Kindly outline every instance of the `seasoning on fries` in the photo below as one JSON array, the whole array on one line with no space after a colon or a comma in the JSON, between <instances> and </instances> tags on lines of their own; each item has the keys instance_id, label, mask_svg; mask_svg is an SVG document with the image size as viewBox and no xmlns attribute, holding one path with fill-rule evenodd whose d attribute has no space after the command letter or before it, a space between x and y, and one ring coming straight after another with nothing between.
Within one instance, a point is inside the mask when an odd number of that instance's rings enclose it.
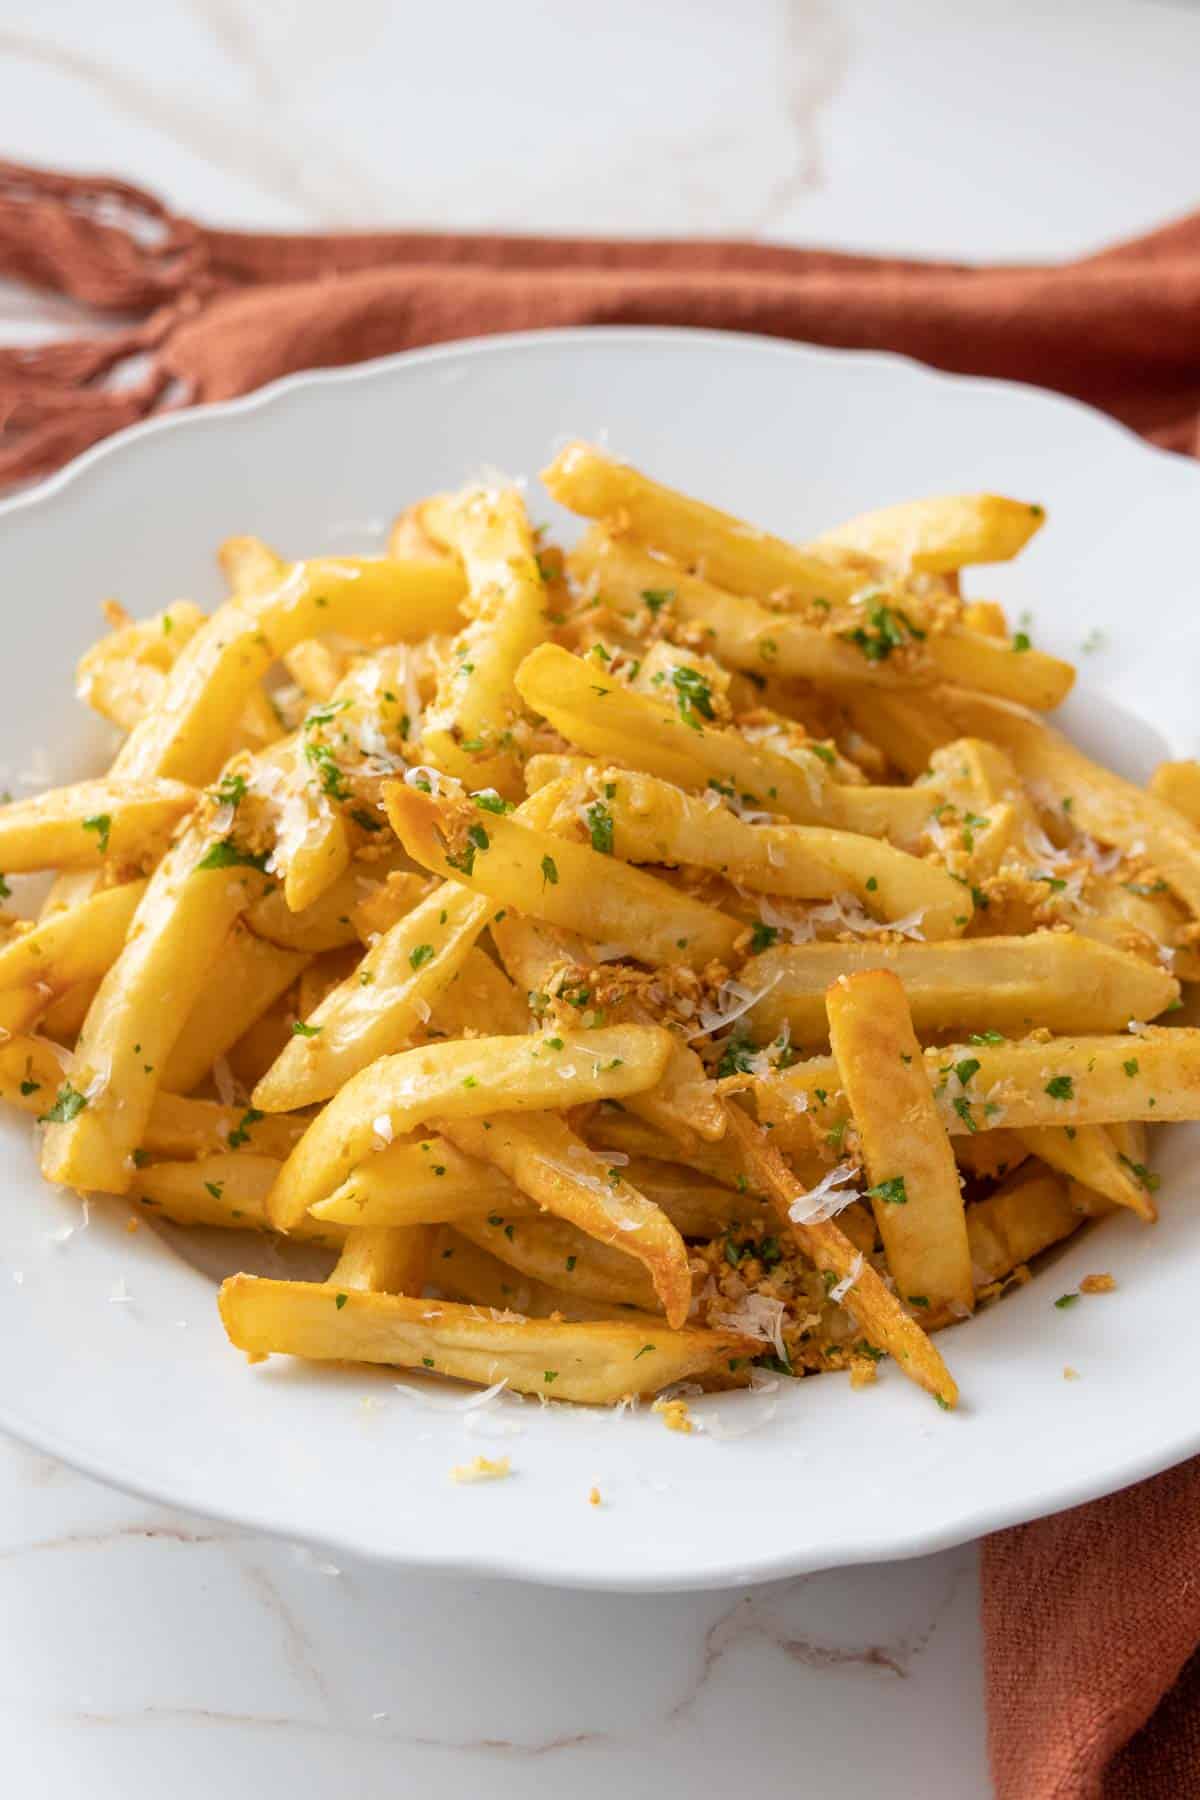
<instances>
[{"instance_id":1,"label":"seasoning on fries","mask_svg":"<svg viewBox=\"0 0 1200 1800\"><path fill-rule=\"evenodd\" d=\"M891 504L793 545L581 444L571 444L542 475L550 496L589 523L566 553L532 524L517 486L479 485L418 500L396 520L387 557L290 561L250 536L220 547L231 596L211 617L183 601L137 623L110 603L110 630L80 662L79 695L127 735L110 771L0 808L0 867L55 876L40 917L0 916L0 1095L40 1121L45 1176L189 1227L272 1233L330 1258L324 1281L230 1276L218 1299L229 1342L249 1355L392 1365L549 1399L607 1405L657 1395L666 1422L691 1429L674 1383L736 1388L764 1367L791 1377L842 1369L862 1388L886 1357L949 1410L959 1390L932 1336L1029 1277L1031 1259L1120 1207L1151 1224L1158 1199L1147 1128L1200 1117L1200 1032L1169 1021L1200 969L1200 767L1171 762L1142 791L1082 754L1042 717L1068 694L1075 671L1011 629L999 602L962 596L961 571L1012 559L1045 522L1040 505L983 493Z\"/></svg>"}]
</instances>

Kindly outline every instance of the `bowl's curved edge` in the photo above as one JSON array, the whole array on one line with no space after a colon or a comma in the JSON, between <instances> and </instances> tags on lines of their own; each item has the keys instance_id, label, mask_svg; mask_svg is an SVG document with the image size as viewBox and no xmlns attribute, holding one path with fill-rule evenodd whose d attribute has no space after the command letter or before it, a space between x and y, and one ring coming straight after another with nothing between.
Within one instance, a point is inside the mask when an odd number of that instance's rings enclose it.
<instances>
[{"instance_id":1,"label":"bowl's curved edge","mask_svg":"<svg viewBox=\"0 0 1200 1800\"><path fill-rule=\"evenodd\" d=\"M333 1534L261 1515L254 1507L226 1508L195 1498L182 1483L166 1494L161 1486L114 1475L93 1456L33 1422L0 1411L0 1428L18 1440L96 1480L156 1505L174 1507L239 1528L285 1539L300 1539L333 1555L377 1562L417 1575L519 1580L549 1586L631 1594L716 1589L757 1584L839 1567L909 1559L949 1549L985 1534L1075 1507L1146 1479L1200 1452L1200 1424L1171 1443L1128 1458L1119 1468L1019 1503L982 1505L931 1528L830 1547L823 1553L768 1556L687 1571L677 1577L635 1577L598 1568L590 1573L508 1549L503 1555L465 1555L423 1551L420 1557L393 1554L383 1546L350 1543ZM281 378L247 395L170 412L128 427L94 445L43 482L0 503L0 522L48 506L147 439L209 429L286 403L311 390L373 381L412 366L560 344L565 347L651 345L660 350L739 347L782 357L881 365L917 379L1021 396L1050 414L1069 415L1124 446L1133 461L1148 457L1194 478L1199 472L1184 459L1146 442L1118 421L1074 398L1022 383L939 370L897 353L835 349L754 334L659 327L606 326L514 333L467 339L341 367L307 371Z\"/></svg>"}]
</instances>

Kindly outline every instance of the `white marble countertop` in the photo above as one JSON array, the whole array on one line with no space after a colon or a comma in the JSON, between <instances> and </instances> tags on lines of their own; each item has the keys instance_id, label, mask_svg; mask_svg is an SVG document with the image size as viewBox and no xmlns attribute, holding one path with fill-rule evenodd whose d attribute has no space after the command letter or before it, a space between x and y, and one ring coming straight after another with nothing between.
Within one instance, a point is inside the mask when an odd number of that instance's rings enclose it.
<instances>
[{"instance_id":1,"label":"white marble countertop","mask_svg":"<svg viewBox=\"0 0 1200 1800\"><path fill-rule=\"evenodd\" d=\"M241 0L117 0L103 8L45 0L31 23L0 22L0 155L121 174L214 221L284 227L389 223L593 232L747 234L858 249L1007 260L1080 253L1196 205L1200 7L1166 0L814 0L608 0L607 5L356 0L249 6ZM372 1567L334 1567L302 1550L146 1507L15 1445L0 1443L0 1726L12 1790L47 1800L278 1796L296 1789L315 1800L421 1790L430 1796L660 1793L668 1800L736 1778L814 1795L920 1794L927 1800L987 1794L975 1553L971 1547L906 1565L833 1573L748 1593L631 1599L403 1578ZM0 293L0 339L38 330L49 312L12 288Z\"/></svg>"}]
</instances>

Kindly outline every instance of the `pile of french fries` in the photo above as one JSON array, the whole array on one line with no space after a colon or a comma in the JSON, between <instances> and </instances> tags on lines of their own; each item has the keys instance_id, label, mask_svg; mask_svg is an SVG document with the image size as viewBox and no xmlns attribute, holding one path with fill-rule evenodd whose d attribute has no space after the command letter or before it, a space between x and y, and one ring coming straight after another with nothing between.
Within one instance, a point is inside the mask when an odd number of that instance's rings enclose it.
<instances>
[{"instance_id":1,"label":"pile of french fries","mask_svg":"<svg viewBox=\"0 0 1200 1800\"><path fill-rule=\"evenodd\" d=\"M127 734L108 774L0 807L0 869L55 875L38 918L5 917L0 945L0 1091L40 1121L45 1177L184 1225L268 1231L330 1248L324 1282L231 1276L218 1300L229 1341L246 1353L395 1365L557 1400L614 1403L684 1384L744 1386L763 1366L790 1375L844 1368L860 1386L885 1355L948 1408L958 1391L931 1335L1028 1275L1029 1259L1114 1207L1155 1218L1146 1125L1200 1117L1200 1031L1157 1023L1200 975L1200 766L1164 764L1144 792L1092 762L1043 721L1074 681L991 601L963 597L959 571L1012 558L1043 523L1041 507L981 494L892 506L798 547L665 487L585 444L572 444L541 476L553 499L590 523L567 555L532 525L516 487L482 485L420 501L395 522L386 557L287 561L252 538L221 547L231 595L210 617L183 601L136 624L110 604L108 634L82 658L79 694Z\"/></svg>"}]
</instances>

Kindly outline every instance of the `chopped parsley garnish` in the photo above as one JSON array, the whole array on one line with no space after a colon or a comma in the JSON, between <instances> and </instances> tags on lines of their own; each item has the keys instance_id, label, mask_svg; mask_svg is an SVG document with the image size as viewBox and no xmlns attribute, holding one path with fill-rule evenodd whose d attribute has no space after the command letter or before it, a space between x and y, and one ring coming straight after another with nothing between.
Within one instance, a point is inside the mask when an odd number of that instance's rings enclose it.
<instances>
[{"instance_id":1,"label":"chopped parsley garnish","mask_svg":"<svg viewBox=\"0 0 1200 1800\"><path fill-rule=\"evenodd\" d=\"M39 1123L67 1123L77 1117L88 1105L87 1097L75 1089L70 1082L66 1080L59 1089L54 1104L46 1114L40 1116Z\"/></svg>"},{"instance_id":2,"label":"chopped parsley garnish","mask_svg":"<svg viewBox=\"0 0 1200 1800\"><path fill-rule=\"evenodd\" d=\"M543 884L557 885L559 877L557 867L553 858L547 854L541 859L541 870L543 877Z\"/></svg>"},{"instance_id":3,"label":"chopped parsley garnish","mask_svg":"<svg viewBox=\"0 0 1200 1800\"><path fill-rule=\"evenodd\" d=\"M983 1045L992 1046L1002 1044L1005 1040L1002 1033L992 1030L980 1033L972 1034L968 1037L968 1042L973 1045Z\"/></svg>"},{"instance_id":4,"label":"chopped parsley garnish","mask_svg":"<svg viewBox=\"0 0 1200 1800\"><path fill-rule=\"evenodd\" d=\"M335 1306L337 1310L341 1310L346 1305L348 1296L345 1292L336 1294L335 1301Z\"/></svg>"},{"instance_id":5,"label":"chopped parsley garnish","mask_svg":"<svg viewBox=\"0 0 1200 1800\"><path fill-rule=\"evenodd\" d=\"M753 1065L758 1053L757 1046L747 1039L734 1036L726 1040L721 1057L716 1067L716 1075L719 1080L740 1073L753 1073Z\"/></svg>"},{"instance_id":6,"label":"chopped parsley garnish","mask_svg":"<svg viewBox=\"0 0 1200 1800\"><path fill-rule=\"evenodd\" d=\"M1053 892L1065 890L1067 884L1065 879L1044 873L1035 873L1033 879L1046 883Z\"/></svg>"},{"instance_id":7,"label":"chopped parsley garnish","mask_svg":"<svg viewBox=\"0 0 1200 1800\"><path fill-rule=\"evenodd\" d=\"M965 1096L959 1096L953 1100L953 1109L966 1126L969 1132L974 1133L978 1130L977 1124L973 1118L970 1107L970 1103Z\"/></svg>"},{"instance_id":8,"label":"chopped parsley garnish","mask_svg":"<svg viewBox=\"0 0 1200 1800\"><path fill-rule=\"evenodd\" d=\"M634 1355L633 1360L637 1360L644 1355L653 1351L655 1347L652 1343L646 1343Z\"/></svg>"},{"instance_id":9,"label":"chopped parsley garnish","mask_svg":"<svg viewBox=\"0 0 1200 1800\"><path fill-rule=\"evenodd\" d=\"M1137 1058L1125 1060L1122 1066L1127 1077L1132 1078L1137 1075L1139 1068L1139 1063Z\"/></svg>"},{"instance_id":10,"label":"chopped parsley garnish","mask_svg":"<svg viewBox=\"0 0 1200 1800\"><path fill-rule=\"evenodd\" d=\"M911 640L922 640L926 633L915 626L903 612L880 603L868 611L868 627L860 626L839 634L847 641L856 645L868 662L882 662Z\"/></svg>"},{"instance_id":11,"label":"chopped parsley garnish","mask_svg":"<svg viewBox=\"0 0 1200 1800\"><path fill-rule=\"evenodd\" d=\"M222 1197L224 1184L215 1182L205 1181L204 1184L206 1190L214 1199L219 1201Z\"/></svg>"},{"instance_id":12,"label":"chopped parsley garnish","mask_svg":"<svg viewBox=\"0 0 1200 1800\"><path fill-rule=\"evenodd\" d=\"M300 1020L295 1020L292 1025L292 1032L294 1036L305 1038L312 1038L320 1034L322 1028L318 1026L312 1026Z\"/></svg>"},{"instance_id":13,"label":"chopped parsley garnish","mask_svg":"<svg viewBox=\"0 0 1200 1800\"><path fill-rule=\"evenodd\" d=\"M643 590L640 597L656 618L663 606L671 602L675 597L675 589L665 589L661 590Z\"/></svg>"},{"instance_id":14,"label":"chopped parsley garnish","mask_svg":"<svg viewBox=\"0 0 1200 1800\"><path fill-rule=\"evenodd\" d=\"M228 1142L231 1149L235 1149L249 1141L249 1128L263 1119L266 1115L257 1108L249 1107L243 1115L237 1126L228 1136Z\"/></svg>"},{"instance_id":15,"label":"chopped parsley garnish","mask_svg":"<svg viewBox=\"0 0 1200 1800\"><path fill-rule=\"evenodd\" d=\"M544 1382L549 1384L557 1379L558 1370L544 1370Z\"/></svg>"},{"instance_id":16,"label":"chopped parsley garnish","mask_svg":"<svg viewBox=\"0 0 1200 1800\"><path fill-rule=\"evenodd\" d=\"M350 816L353 822L357 824L363 829L373 833L383 829L382 821L378 820L370 813L361 807L351 810Z\"/></svg>"},{"instance_id":17,"label":"chopped parsley garnish","mask_svg":"<svg viewBox=\"0 0 1200 1800\"><path fill-rule=\"evenodd\" d=\"M482 810L497 815L501 815L513 810L513 804L501 796L494 788L479 791L473 795L476 806Z\"/></svg>"},{"instance_id":18,"label":"chopped parsley garnish","mask_svg":"<svg viewBox=\"0 0 1200 1800\"><path fill-rule=\"evenodd\" d=\"M317 770L322 792L331 799L341 802L350 796L350 787L331 749L325 744L311 742L305 745L304 754L309 764Z\"/></svg>"},{"instance_id":19,"label":"chopped parsley garnish","mask_svg":"<svg viewBox=\"0 0 1200 1800\"><path fill-rule=\"evenodd\" d=\"M231 838L225 838L212 844L195 866L197 870L212 870L245 865L265 872L267 860L267 852L255 854L239 849Z\"/></svg>"},{"instance_id":20,"label":"chopped parsley garnish","mask_svg":"<svg viewBox=\"0 0 1200 1800\"><path fill-rule=\"evenodd\" d=\"M928 1308L930 1303L928 1297L924 1295L913 1294L906 1297L911 1306L922 1308Z\"/></svg>"},{"instance_id":21,"label":"chopped parsley garnish","mask_svg":"<svg viewBox=\"0 0 1200 1800\"><path fill-rule=\"evenodd\" d=\"M867 1193L869 1197L876 1198L888 1204L897 1205L907 1204L908 1197L906 1191L904 1176L897 1176L883 1181L868 1189Z\"/></svg>"},{"instance_id":22,"label":"chopped parsley garnish","mask_svg":"<svg viewBox=\"0 0 1200 1800\"><path fill-rule=\"evenodd\" d=\"M435 954L434 947L430 944L424 943L414 947L409 956L410 965L414 971L433 958Z\"/></svg>"},{"instance_id":23,"label":"chopped parsley garnish","mask_svg":"<svg viewBox=\"0 0 1200 1800\"><path fill-rule=\"evenodd\" d=\"M1068 1292L1058 1297L1053 1303L1056 1309L1063 1310L1077 1303L1080 1297L1079 1292Z\"/></svg>"},{"instance_id":24,"label":"chopped parsley garnish","mask_svg":"<svg viewBox=\"0 0 1200 1800\"><path fill-rule=\"evenodd\" d=\"M1024 630L1016 632L1012 639L1012 649L1015 654L1031 650L1031 640L1028 634Z\"/></svg>"},{"instance_id":25,"label":"chopped parsley garnish","mask_svg":"<svg viewBox=\"0 0 1200 1800\"><path fill-rule=\"evenodd\" d=\"M19 1085L19 1090L22 1096L27 1097L40 1090L40 1083L31 1079L27 1078L21 1081Z\"/></svg>"},{"instance_id":26,"label":"chopped parsley garnish","mask_svg":"<svg viewBox=\"0 0 1200 1800\"><path fill-rule=\"evenodd\" d=\"M1143 1163L1133 1161L1123 1153L1119 1153L1119 1159L1131 1172L1143 1188L1149 1192L1155 1192L1159 1188L1161 1179L1158 1175L1150 1170Z\"/></svg>"},{"instance_id":27,"label":"chopped parsley garnish","mask_svg":"<svg viewBox=\"0 0 1200 1800\"><path fill-rule=\"evenodd\" d=\"M1046 1085L1044 1091L1050 1098L1060 1101L1066 1101L1074 1098L1073 1078L1066 1075L1056 1075Z\"/></svg>"},{"instance_id":28,"label":"chopped parsley garnish","mask_svg":"<svg viewBox=\"0 0 1200 1800\"><path fill-rule=\"evenodd\" d=\"M941 1410L948 1411L952 1410L950 1403L939 1393L935 1393L934 1397L937 1404Z\"/></svg>"},{"instance_id":29,"label":"chopped parsley garnish","mask_svg":"<svg viewBox=\"0 0 1200 1800\"><path fill-rule=\"evenodd\" d=\"M601 854L612 855L614 826L610 809L602 801L595 801L586 808L586 816L592 848Z\"/></svg>"},{"instance_id":30,"label":"chopped parsley garnish","mask_svg":"<svg viewBox=\"0 0 1200 1800\"><path fill-rule=\"evenodd\" d=\"M12 889L2 873L0 875L0 899L6 899L12 896Z\"/></svg>"},{"instance_id":31,"label":"chopped parsley garnish","mask_svg":"<svg viewBox=\"0 0 1200 1800\"><path fill-rule=\"evenodd\" d=\"M349 708L351 704L350 699L343 699L339 701L330 702L310 710L303 721L303 730L308 733L318 726L329 723L339 713Z\"/></svg>"},{"instance_id":32,"label":"chopped parsley garnish","mask_svg":"<svg viewBox=\"0 0 1200 1800\"><path fill-rule=\"evenodd\" d=\"M876 892L878 888L878 882L876 877L870 876L865 884L865 888L867 892Z\"/></svg>"},{"instance_id":33,"label":"chopped parsley garnish","mask_svg":"<svg viewBox=\"0 0 1200 1800\"><path fill-rule=\"evenodd\" d=\"M235 808L239 805L247 790L246 778L239 774L226 774L211 792L212 796L218 803Z\"/></svg>"},{"instance_id":34,"label":"chopped parsley garnish","mask_svg":"<svg viewBox=\"0 0 1200 1800\"><path fill-rule=\"evenodd\" d=\"M756 921L752 927L751 954L757 955L771 947L777 942L779 935L779 929L766 924L761 921Z\"/></svg>"},{"instance_id":35,"label":"chopped parsley garnish","mask_svg":"<svg viewBox=\"0 0 1200 1800\"><path fill-rule=\"evenodd\" d=\"M684 723L698 732L702 730L701 719L714 720L715 716L710 685L698 671L686 666L672 668L670 679L676 691L679 713Z\"/></svg>"},{"instance_id":36,"label":"chopped parsley garnish","mask_svg":"<svg viewBox=\"0 0 1200 1800\"><path fill-rule=\"evenodd\" d=\"M102 813L82 820L82 828L86 831L93 832L97 834L101 854L107 854L109 846L112 818L109 813Z\"/></svg>"},{"instance_id":37,"label":"chopped parsley garnish","mask_svg":"<svg viewBox=\"0 0 1200 1800\"><path fill-rule=\"evenodd\" d=\"M962 1086L966 1087L981 1067L980 1059L972 1058L965 1058L954 1064L954 1071Z\"/></svg>"},{"instance_id":38,"label":"chopped parsley garnish","mask_svg":"<svg viewBox=\"0 0 1200 1800\"><path fill-rule=\"evenodd\" d=\"M565 1262L565 1267L567 1272L573 1272L575 1268L577 1260L577 1256L573 1254L566 1257Z\"/></svg>"},{"instance_id":39,"label":"chopped parsley garnish","mask_svg":"<svg viewBox=\"0 0 1200 1800\"><path fill-rule=\"evenodd\" d=\"M474 1075L469 1075L463 1079L462 1084L463 1088L471 1089L478 1086L478 1080Z\"/></svg>"}]
</instances>

